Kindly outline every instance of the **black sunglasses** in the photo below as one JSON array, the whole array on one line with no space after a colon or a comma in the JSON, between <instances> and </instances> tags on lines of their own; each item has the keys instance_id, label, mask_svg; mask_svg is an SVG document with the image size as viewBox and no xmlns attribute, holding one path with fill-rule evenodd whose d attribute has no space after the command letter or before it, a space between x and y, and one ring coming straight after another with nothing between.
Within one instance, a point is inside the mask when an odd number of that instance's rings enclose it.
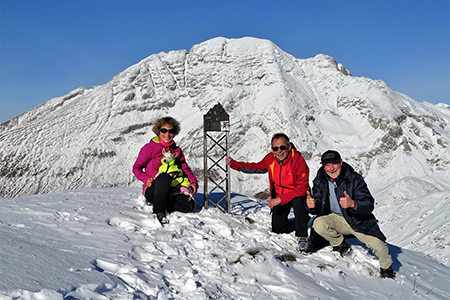
<instances>
[{"instance_id":1,"label":"black sunglasses","mask_svg":"<svg viewBox=\"0 0 450 300\"><path fill-rule=\"evenodd\" d=\"M277 150L279 149L283 151L287 149L288 149L288 147L284 145L283 146L277 147L278 146L272 147L272 150L275 152L279 151Z\"/></svg>"},{"instance_id":2,"label":"black sunglasses","mask_svg":"<svg viewBox=\"0 0 450 300\"><path fill-rule=\"evenodd\" d=\"M174 134L176 133L176 129L172 128L172 129L161 128L160 131L161 133L165 133L169 132L170 134Z\"/></svg>"}]
</instances>

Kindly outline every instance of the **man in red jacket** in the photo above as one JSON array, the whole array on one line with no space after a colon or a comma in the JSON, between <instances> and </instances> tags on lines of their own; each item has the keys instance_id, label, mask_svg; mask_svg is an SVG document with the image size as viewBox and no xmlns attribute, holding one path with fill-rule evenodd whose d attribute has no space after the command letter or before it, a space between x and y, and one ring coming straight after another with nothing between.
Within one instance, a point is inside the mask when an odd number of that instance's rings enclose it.
<instances>
[{"instance_id":1,"label":"man in red jacket","mask_svg":"<svg viewBox=\"0 0 450 300\"><path fill-rule=\"evenodd\" d=\"M307 225L309 221L309 217L305 204L307 191L309 191L309 169L304 159L301 155L290 142L288 136L282 133L278 133L273 136L271 142L272 152L266 155L261 161L256 163L238 162L229 157L226 157L226 162L232 169L247 173L264 173L268 172L269 176L271 198L267 205L271 208L272 216L272 231L276 233L289 233L294 231L298 239L299 249L302 252L308 252ZM289 220L288 218L291 208L294 208L295 220Z\"/></svg>"}]
</instances>

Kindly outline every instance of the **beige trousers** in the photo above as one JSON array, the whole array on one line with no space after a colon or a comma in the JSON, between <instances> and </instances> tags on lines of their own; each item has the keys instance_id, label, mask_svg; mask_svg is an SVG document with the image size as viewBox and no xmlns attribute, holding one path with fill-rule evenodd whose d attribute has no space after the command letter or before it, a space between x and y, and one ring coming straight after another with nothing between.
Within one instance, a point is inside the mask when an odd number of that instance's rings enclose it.
<instances>
[{"instance_id":1,"label":"beige trousers","mask_svg":"<svg viewBox=\"0 0 450 300\"><path fill-rule=\"evenodd\" d=\"M313 226L314 230L328 241L330 242L331 246L339 246L344 240L344 235L354 235L359 240L368 246L378 258L380 263L380 267L386 269L392 265L392 259L387 246L385 242L375 237L354 231L343 217L334 213L328 215L317 217L314 221Z\"/></svg>"}]
</instances>

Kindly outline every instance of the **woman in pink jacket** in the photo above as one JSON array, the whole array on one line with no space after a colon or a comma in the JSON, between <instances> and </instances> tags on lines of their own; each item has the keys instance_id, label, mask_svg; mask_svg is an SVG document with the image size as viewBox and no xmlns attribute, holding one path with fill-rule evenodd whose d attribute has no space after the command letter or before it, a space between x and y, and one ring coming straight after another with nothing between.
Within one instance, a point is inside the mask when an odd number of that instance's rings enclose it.
<instances>
[{"instance_id":1,"label":"woman in pink jacket","mask_svg":"<svg viewBox=\"0 0 450 300\"><path fill-rule=\"evenodd\" d=\"M143 182L143 193L148 203L153 204L153 211L157 216L158 220L163 224L168 223L166 216L166 212L178 211L185 212L193 211L195 207L195 201L192 196L197 192L198 186L198 181L186 162L185 157L181 148L177 146L173 139L180 131L180 123L171 117L165 117L158 120L153 127L153 131L156 135L151 141L143 146L140 151L138 157L133 166L133 173L139 180ZM188 179L190 183L188 187L192 195L186 195L182 193L174 194L171 185L173 177L167 173L162 173L157 176L163 155L163 150L176 154L176 163Z\"/></svg>"}]
</instances>

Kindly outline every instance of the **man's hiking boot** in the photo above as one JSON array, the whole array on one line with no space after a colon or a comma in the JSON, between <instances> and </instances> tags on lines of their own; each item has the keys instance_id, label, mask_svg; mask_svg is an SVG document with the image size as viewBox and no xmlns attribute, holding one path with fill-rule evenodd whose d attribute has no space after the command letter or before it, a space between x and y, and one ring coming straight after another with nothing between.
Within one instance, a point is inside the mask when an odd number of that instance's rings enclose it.
<instances>
[{"instance_id":1,"label":"man's hiking boot","mask_svg":"<svg viewBox=\"0 0 450 300\"><path fill-rule=\"evenodd\" d=\"M344 239L342 243L340 245L336 246L333 247L333 251L339 252L342 258L343 257L350 251L350 246Z\"/></svg>"},{"instance_id":2,"label":"man's hiking boot","mask_svg":"<svg viewBox=\"0 0 450 300\"><path fill-rule=\"evenodd\" d=\"M393 269L392 264L388 269L380 268L380 278L388 278L395 279L395 271Z\"/></svg>"},{"instance_id":3,"label":"man's hiking boot","mask_svg":"<svg viewBox=\"0 0 450 300\"><path fill-rule=\"evenodd\" d=\"M158 220L162 225L167 224L169 223L168 219L166 217L165 213L157 213L157 218Z\"/></svg>"},{"instance_id":4,"label":"man's hiking boot","mask_svg":"<svg viewBox=\"0 0 450 300\"><path fill-rule=\"evenodd\" d=\"M307 253L309 252L309 246L308 239L305 237L298 237L298 249L300 252Z\"/></svg>"}]
</instances>

